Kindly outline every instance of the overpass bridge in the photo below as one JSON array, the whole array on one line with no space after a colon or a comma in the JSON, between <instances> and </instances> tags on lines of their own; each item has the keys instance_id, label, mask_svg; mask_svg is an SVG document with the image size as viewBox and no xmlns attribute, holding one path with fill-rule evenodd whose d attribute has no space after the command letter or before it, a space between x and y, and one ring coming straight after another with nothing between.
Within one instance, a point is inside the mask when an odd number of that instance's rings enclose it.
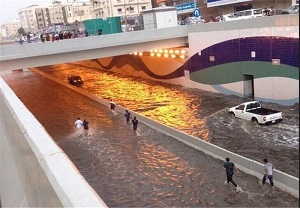
<instances>
[{"instance_id":1,"label":"overpass bridge","mask_svg":"<svg viewBox=\"0 0 300 208\"><path fill-rule=\"evenodd\" d=\"M234 31L252 28L258 28L256 29L289 26L299 26L299 15L284 15L282 16L276 16L259 18L226 22L221 22L192 25L184 25L175 27L158 29L137 31L125 33L120 33L98 36L92 36L81 38L63 40L52 42L24 44L25 45L4 45L0 46L0 71L9 70L57 64L85 60L122 55L129 54L136 51L147 51L153 49L158 49L179 47L192 45L189 35L193 33L208 33L212 31L220 31L220 37L223 31L233 30Z\"/></svg>"}]
</instances>

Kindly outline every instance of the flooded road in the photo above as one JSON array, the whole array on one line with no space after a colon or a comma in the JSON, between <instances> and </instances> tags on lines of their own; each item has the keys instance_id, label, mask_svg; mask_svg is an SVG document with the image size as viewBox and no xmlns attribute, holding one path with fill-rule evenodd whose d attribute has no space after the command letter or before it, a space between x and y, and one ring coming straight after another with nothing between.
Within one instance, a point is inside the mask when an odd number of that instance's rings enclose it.
<instances>
[{"instance_id":1,"label":"flooded road","mask_svg":"<svg viewBox=\"0 0 300 208\"><path fill-rule=\"evenodd\" d=\"M42 124L57 143L66 153L82 174L109 207L170 207L227 207L297 207L299 200L278 190L270 197L269 188L261 189L256 178L241 173L234 176L237 183L246 191L242 193L236 193L228 186L223 185L226 177L222 161L215 159L141 124L138 129L139 137L134 136L130 126L126 124L123 115L113 116L106 107L83 96L40 75L29 71L13 73L2 76L26 106ZM279 147L291 153L284 156L292 159L294 153L298 160L298 119L293 113L298 109L286 108L288 112L293 112L281 124L272 126L273 131L227 116L226 107L232 106L241 101L239 98L226 97L196 90L185 89L179 86L174 86L147 81L81 67L72 65L60 65L53 68L46 68L42 70L64 80L70 74L80 74L85 80L84 89L103 98L113 98L116 103L176 128L214 143L232 148L233 152L241 152L260 159L266 155L271 158L270 152ZM90 123L90 128L88 132L76 132L74 123L77 117L86 118ZM273 156L279 164L286 165L288 160L283 162L282 151ZM282 138L282 143L272 144L275 140ZM289 167L291 172L297 172L299 168ZM274 136L274 141L268 141L269 136ZM285 132L280 132L285 128L281 125L287 125ZM270 133L262 136L261 131ZM261 154L257 148L261 146ZM235 143L231 141L238 139ZM271 161L275 163L272 157Z\"/></svg>"},{"instance_id":2,"label":"flooded road","mask_svg":"<svg viewBox=\"0 0 300 208\"><path fill-rule=\"evenodd\" d=\"M232 117L228 113L228 108L239 104L246 101L244 99L233 96L226 96L218 94L161 83L114 73L96 70L86 66L67 64L41 68L43 71L61 79L67 81L68 75L73 74L81 75L85 81L85 83L82 88L94 95L107 99L113 99L117 104L142 114L164 124L205 140L231 151L262 163L262 159L266 157L272 162L275 168L299 178L299 104L288 107L270 103L262 103L263 107L282 111L284 120L277 125L265 126L254 125L250 122Z\"/></svg>"}]
</instances>

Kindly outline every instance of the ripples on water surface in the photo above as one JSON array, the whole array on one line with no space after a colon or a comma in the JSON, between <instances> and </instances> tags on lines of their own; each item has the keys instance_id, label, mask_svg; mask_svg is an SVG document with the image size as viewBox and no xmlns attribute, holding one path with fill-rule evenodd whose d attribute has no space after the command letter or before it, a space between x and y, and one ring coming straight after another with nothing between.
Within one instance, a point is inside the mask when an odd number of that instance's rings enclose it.
<instances>
[{"instance_id":1,"label":"ripples on water surface","mask_svg":"<svg viewBox=\"0 0 300 208\"><path fill-rule=\"evenodd\" d=\"M262 191L256 178L248 176L242 173L236 176L236 181L247 191L242 194L236 194L223 184L225 177L222 161L217 160L141 124L138 130L142 137L133 137L131 127L125 124L123 114L112 118L111 112L97 103L77 94L62 86L53 83L47 79L29 71L6 76L6 80L20 98L72 160L82 174L110 207L181 207L234 206L239 207L252 206L297 206L297 200L280 192L272 198L268 196L267 190ZM44 67L43 70L66 81L69 74L80 74L85 80L84 89L103 98L113 98L118 104L196 136L204 138L221 146L230 147L235 152L252 156L257 160L270 149L264 149L264 142L266 147L272 148L273 144L266 139L262 139L262 133L270 130L228 116L226 106L232 106L242 100L235 98L223 98L217 95L164 84L159 84L139 79L107 72L103 72L74 65L59 65L51 68ZM271 126L271 135L265 135L267 138L277 136L286 140L293 138L297 132L298 126L283 123L276 126ZM272 150L286 150L273 153L275 158L279 156L278 165L284 161L291 167L289 160L294 153L286 142L282 142L277 149L276 145ZM74 122L78 115L89 120L91 129L86 133L80 134L74 131ZM288 133L279 134L285 128ZM237 137L239 142L233 142ZM291 143L297 144L297 140Z\"/></svg>"},{"instance_id":2,"label":"ripples on water surface","mask_svg":"<svg viewBox=\"0 0 300 208\"><path fill-rule=\"evenodd\" d=\"M291 107L286 107L274 104L262 104L267 107L283 111L284 121L277 125L265 126L258 126L254 125L250 122L232 117L228 116L228 108L245 101L243 99L232 96L224 96L219 94L211 93L199 90L188 89L181 86L170 85L106 71L98 70L77 64L64 64L41 68L43 71L51 74L63 80L67 81L68 74L77 74L83 77L85 84L81 87L91 93L103 98L109 99L112 98L117 104L142 114L164 124L205 140L213 143L229 150L260 162L262 162L262 158L268 157L278 169L298 177L299 175L299 117L297 112L299 112L299 104ZM297 110L295 113L291 109Z\"/></svg>"},{"instance_id":3,"label":"ripples on water surface","mask_svg":"<svg viewBox=\"0 0 300 208\"><path fill-rule=\"evenodd\" d=\"M68 75L73 74L79 74L86 81L82 88L93 94L106 99L112 98L117 104L144 115L167 125L184 131L192 135L198 136L205 140L209 140L209 133L207 127L206 129L204 119L207 114L201 112L203 98L183 91L181 87L163 85L165 86L152 84L145 80L139 78L135 78L109 72L103 72L99 73L99 71L76 65L70 65L66 64L48 68L43 68L44 71L53 75L63 80L67 80Z\"/></svg>"}]
</instances>

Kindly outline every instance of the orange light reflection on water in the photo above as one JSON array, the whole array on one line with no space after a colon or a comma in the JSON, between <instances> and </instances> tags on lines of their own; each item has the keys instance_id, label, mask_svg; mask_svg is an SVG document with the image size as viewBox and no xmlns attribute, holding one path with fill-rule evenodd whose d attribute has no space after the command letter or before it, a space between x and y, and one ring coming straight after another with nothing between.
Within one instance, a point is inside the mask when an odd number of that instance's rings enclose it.
<instances>
[{"instance_id":1,"label":"orange light reflection on water","mask_svg":"<svg viewBox=\"0 0 300 208\"><path fill-rule=\"evenodd\" d=\"M209 142L209 132L205 125L205 120L199 116L198 108L197 108L192 104L197 101L197 106L201 105L201 100L196 100L183 92L178 88L171 85L166 86L139 78L115 73L98 70L84 66L69 64L62 64L48 67L43 67L43 70L63 80L67 80L68 75L74 74L79 75L83 78L85 82L82 88L91 93L105 99L113 99L117 104L155 120L164 124L182 131L191 135L199 137Z\"/></svg>"}]
</instances>

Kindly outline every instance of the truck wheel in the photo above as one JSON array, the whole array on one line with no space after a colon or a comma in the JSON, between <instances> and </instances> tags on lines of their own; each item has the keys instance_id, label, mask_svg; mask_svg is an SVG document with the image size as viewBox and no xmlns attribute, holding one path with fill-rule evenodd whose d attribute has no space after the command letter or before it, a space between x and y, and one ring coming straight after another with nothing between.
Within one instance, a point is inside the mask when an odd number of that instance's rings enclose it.
<instances>
[{"instance_id":1,"label":"truck wheel","mask_svg":"<svg viewBox=\"0 0 300 208\"><path fill-rule=\"evenodd\" d=\"M229 112L229 114L235 117L236 117L234 112L230 111L232 112Z\"/></svg>"},{"instance_id":2,"label":"truck wheel","mask_svg":"<svg viewBox=\"0 0 300 208\"><path fill-rule=\"evenodd\" d=\"M255 123L259 124L257 119L255 118L253 118L251 119L253 123Z\"/></svg>"}]
</instances>

